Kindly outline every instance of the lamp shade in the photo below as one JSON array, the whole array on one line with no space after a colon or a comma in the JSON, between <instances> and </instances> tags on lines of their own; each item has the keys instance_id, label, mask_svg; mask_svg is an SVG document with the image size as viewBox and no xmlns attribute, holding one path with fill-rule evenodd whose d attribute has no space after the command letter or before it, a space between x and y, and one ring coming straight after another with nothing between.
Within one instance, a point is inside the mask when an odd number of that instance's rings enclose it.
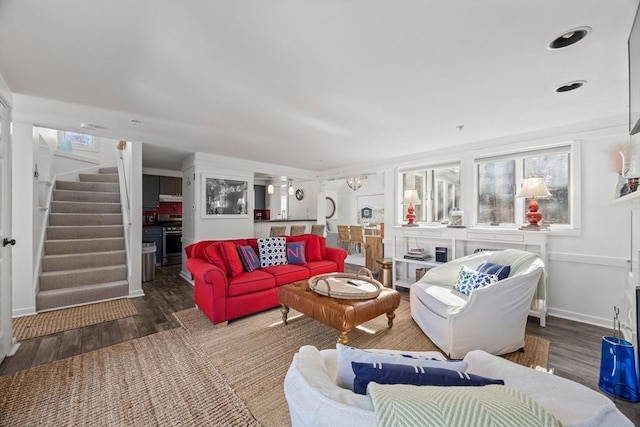
<instances>
[{"instance_id":1,"label":"lamp shade","mask_svg":"<svg viewBox=\"0 0 640 427\"><path fill-rule=\"evenodd\" d=\"M408 205L410 204L417 205L421 204L420 198L419 198L417 190L405 190L404 193L404 197L401 203L404 205Z\"/></svg>"},{"instance_id":2,"label":"lamp shade","mask_svg":"<svg viewBox=\"0 0 640 427\"><path fill-rule=\"evenodd\" d=\"M552 195L548 190L542 177L530 177L524 179L522 186L519 192L516 197L524 197L528 198L537 197L549 197Z\"/></svg>"},{"instance_id":3,"label":"lamp shade","mask_svg":"<svg viewBox=\"0 0 640 427\"><path fill-rule=\"evenodd\" d=\"M269 184L267 187L267 193L271 195L272 194L274 194L274 186L273 184Z\"/></svg>"}]
</instances>

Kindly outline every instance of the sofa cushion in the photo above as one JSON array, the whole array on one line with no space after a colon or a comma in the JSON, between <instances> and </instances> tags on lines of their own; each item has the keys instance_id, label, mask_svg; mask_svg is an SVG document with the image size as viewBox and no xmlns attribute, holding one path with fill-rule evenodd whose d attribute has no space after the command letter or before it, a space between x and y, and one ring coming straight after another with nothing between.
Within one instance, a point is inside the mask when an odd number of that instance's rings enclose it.
<instances>
[{"instance_id":1,"label":"sofa cushion","mask_svg":"<svg viewBox=\"0 0 640 427\"><path fill-rule=\"evenodd\" d=\"M287 239L288 242L306 241L305 250L305 256L307 262L314 261L320 261L326 258L326 241L323 237L311 234L305 234L297 236L288 236ZM323 243L324 245L324 255L323 252Z\"/></svg>"},{"instance_id":2,"label":"sofa cushion","mask_svg":"<svg viewBox=\"0 0 640 427\"><path fill-rule=\"evenodd\" d=\"M228 271L226 261L224 256L222 252L222 242L214 242L207 245L204 250L204 254L209 263L213 264L219 268L224 272L225 276L228 275Z\"/></svg>"},{"instance_id":3,"label":"sofa cushion","mask_svg":"<svg viewBox=\"0 0 640 427\"><path fill-rule=\"evenodd\" d=\"M466 295L470 295L475 290L497 282L499 278L495 275L482 273L471 269L465 266L462 266L455 282L454 289Z\"/></svg>"},{"instance_id":4,"label":"sofa cushion","mask_svg":"<svg viewBox=\"0 0 640 427\"><path fill-rule=\"evenodd\" d=\"M419 365L410 366L401 364L387 363L370 363L352 362L352 367L355 374L354 383L354 392L360 394L366 394L369 382L374 382L380 384L406 384L422 386L481 386L495 384L504 385L504 380L498 379L488 378L460 371Z\"/></svg>"},{"instance_id":5,"label":"sofa cushion","mask_svg":"<svg viewBox=\"0 0 640 427\"><path fill-rule=\"evenodd\" d=\"M310 270L310 277L320 274L327 273L337 272L338 270L337 264L335 262L327 260L323 260L319 261L315 261L311 262L307 261L306 267Z\"/></svg>"},{"instance_id":6,"label":"sofa cushion","mask_svg":"<svg viewBox=\"0 0 640 427\"><path fill-rule=\"evenodd\" d=\"M193 244L193 247L191 251L191 258L198 258L207 259L205 252L206 248L214 242L209 240L205 240L207 241L201 241Z\"/></svg>"},{"instance_id":7,"label":"sofa cushion","mask_svg":"<svg viewBox=\"0 0 640 427\"><path fill-rule=\"evenodd\" d=\"M501 265L486 261L484 261L477 267L477 271L483 273L497 276L498 280L502 280L508 277L512 268L508 265Z\"/></svg>"},{"instance_id":8,"label":"sofa cushion","mask_svg":"<svg viewBox=\"0 0 640 427\"><path fill-rule=\"evenodd\" d=\"M250 245L246 245L242 246L238 246L237 249L245 271L250 272L260 268L260 261L258 256L254 250Z\"/></svg>"},{"instance_id":9,"label":"sofa cushion","mask_svg":"<svg viewBox=\"0 0 640 427\"><path fill-rule=\"evenodd\" d=\"M243 272L228 279L228 297L232 297L240 295L249 294L268 289L274 288L276 285L276 280L274 276L262 270L256 270L251 272Z\"/></svg>"},{"instance_id":10,"label":"sofa cushion","mask_svg":"<svg viewBox=\"0 0 640 427\"><path fill-rule=\"evenodd\" d=\"M231 276L236 276L244 271L243 265L238 252L236 243L229 241L223 241L221 244L221 251L225 259L227 267L228 273Z\"/></svg>"},{"instance_id":11,"label":"sofa cushion","mask_svg":"<svg viewBox=\"0 0 640 427\"><path fill-rule=\"evenodd\" d=\"M247 239L247 244L253 248L256 254L259 254L259 250L257 240L258 242L258 238L251 238Z\"/></svg>"},{"instance_id":12,"label":"sofa cushion","mask_svg":"<svg viewBox=\"0 0 640 427\"><path fill-rule=\"evenodd\" d=\"M456 313L468 302L468 296L455 291L453 288L418 282L412 286L412 291L420 302L423 305L430 311L443 318L448 318L451 314Z\"/></svg>"},{"instance_id":13,"label":"sofa cushion","mask_svg":"<svg viewBox=\"0 0 640 427\"><path fill-rule=\"evenodd\" d=\"M262 270L271 274L275 277L277 287L278 286L295 282L300 280L304 280L310 277L309 269L305 266L301 266L292 264L286 264L282 265L277 265L263 268Z\"/></svg>"},{"instance_id":14,"label":"sofa cushion","mask_svg":"<svg viewBox=\"0 0 640 427\"><path fill-rule=\"evenodd\" d=\"M266 267L285 264L287 263L286 246L286 239L283 237L270 237L268 238L262 238L258 239L258 243L259 255L261 263L261 267Z\"/></svg>"},{"instance_id":15,"label":"sofa cushion","mask_svg":"<svg viewBox=\"0 0 640 427\"><path fill-rule=\"evenodd\" d=\"M286 244L287 250L287 259L289 264L302 265L306 265L305 251L306 241L301 241L299 242L291 242Z\"/></svg>"},{"instance_id":16,"label":"sofa cushion","mask_svg":"<svg viewBox=\"0 0 640 427\"><path fill-rule=\"evenodd\" d=\"M446 361L439 352L409 352L398 350L393 351L372 349L362 350L338 343L336 344L337 354L336 384L341 387L353 390L353 384L355 376L352 365L353 362L366 363L391 363L414 366L423 366L436 367L464 371L467 367L467 363L462 361Z\"/></svg>"}]
</instances>

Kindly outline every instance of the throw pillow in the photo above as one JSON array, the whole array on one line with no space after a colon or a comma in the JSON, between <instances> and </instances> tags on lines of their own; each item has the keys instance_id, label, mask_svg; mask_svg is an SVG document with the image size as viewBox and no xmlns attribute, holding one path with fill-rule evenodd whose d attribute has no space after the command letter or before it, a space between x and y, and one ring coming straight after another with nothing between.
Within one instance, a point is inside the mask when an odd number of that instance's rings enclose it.
<instances>
[{"instance_id":1,"label":"throw pillow","mask_svg":"<svg viewBox=\"0 0 640 427\"><path fill-rule=\"evenodd\" d=\"M301 241L299 242L292 242L286 244L287 250L287 259L289 264L300 265L306 265L305 250L306 242Z\"/></svg>"},{"instance_id":2,"label":"throw pillow","mask_svg":"<svg viewBox=\"0 0 640 427\"><path fill-rule=\"evenodd\" d=\"M407 352L401 351L369 349L365 350L355 348L336 343L337 355L336 384L341 387L353 390L355 374L352 367L352 362L369 363L390 363L414 366L418 365L463 371L467 370L467 363L463 361L451 361L445 360L439 352Z\"/></svg>"},{"instance_id":3,"label":"throw pillow","mask_svg":"<svg viewBox=\"0 0 640 427\"><path fill-rule=\"evenodd\" d=\"M227 267L228 272L230 276L236 276L240 274L244 271L243 265L238 253L237 249L237 245L233 242L223 241L221 245L222 253L225 259Z\"/></svg>"},{"instance_id":4,"label":"throw pillow","mask_svg":"<svg viewBox=\"0 0 640 427\"><path fill-rule=\"evenodd\" d=\"M478 272L467 267L463 266L460 271L455 282L454 289L468 296L472 291L497 282L499 278L496 276Z\"/></svg>"},{"instance_id":5,"label":"throw pillow","mask_svg":"<svg viewBox=\"0 0 640 427\"><path fill-rule=\"evenodd\" d=\"M238 246L238 252L244 268L247 272L251 272L255 270L260 268L260 261L254 249L249 245L244 246Z\"/></svg>"},{"instance_id":6,"label":"throw pillow","mask_svg":"<svg viewBox=\"0 0 640 427\"><path fill-rule=\"evenodd\" d=\"M355 375L354 384L354 392L360 394L366 394L368 382L374 382L380 384L406 384L422 386L428 385L433 386L482 386L492 384L504 385L504 381L500 379L494 379L459 371L438 368L419 366L411 366L389 363L367 363L353 362L352 365Z\"/></svg>"},{"instance_id":7,"label":"throw pillow","mask_svg":"<svg viewBox=\"0 0 640 427\"><path fill-rule=\"evenodd\" d=\"M261 268L277 265L287 264L286 245L286 239L283 237L270 237L268 238L262 238L258 239L258 245Z\"/></svg>"},{"instance_id":8,"label":"throw pillow","mask_svg":"<svg viewBox=\"0 0 640 427\"><path fill-rule=\"evenodd\" d=\"M218 267L223 271L225 276L228 275L227 264L224 256L222 252L222 242L215 242L209 244L204 250L204 254L207 260L212 264Z\"/></svg>"},{"instance_id":9,"label":"throw pillow","mask_svg":"<svg viewBox=\"0 0 640 427\"><path fill-rule=\"evenodd\" d=\"M511 271L511 266L507 265L503 265L492 263L493 262L484 261L477 267L477 271L487 274L492 274L497 276L498 280L502 280L508 277Z\"/></svg>"}]
</instances>

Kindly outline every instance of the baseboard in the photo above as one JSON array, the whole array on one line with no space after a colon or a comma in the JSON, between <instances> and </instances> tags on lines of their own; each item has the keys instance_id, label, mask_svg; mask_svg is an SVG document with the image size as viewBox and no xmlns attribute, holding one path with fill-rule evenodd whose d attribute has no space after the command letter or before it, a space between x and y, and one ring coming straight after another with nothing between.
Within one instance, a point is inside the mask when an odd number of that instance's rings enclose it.
<instances>
[{"instance_id":1,"label":"baseboard","mask_svg":"<svg viewBox=\"0 0 640 427\"><path fill-rule=\"evenodd\" d=\"M563 310L555 309L550 307L546 315L551 316L588 324L605 328L612 328L612 321L609 317L609 319L586 315L579 313Z\"/></svg>"},{"instance_id":2,"label":"baseboard","mask_svg":"<svg viewBox=\"0 0 640 427\"><path fill-rule=\"evenodd\" d=\"M128 298L131 298L142 297L145 295L143 290L141 289L133 291L130 291Z\"/></svg>"},{"instance_id":3,"label":"baseboard","mask_svg":"<svg viewBox=\"0 0 640 427\"><path fill-rule=\"evenodd\" d=\"M12 311L12 318L15 318L29 316L37 314L35 306L31 307L29 307Z\"/></svg>"},{"instance_id":4,"label":"baseboard","mask_svg":"<svg viewBox=\"0 0 640 427\"><path fill-rule=\"evenodd\" d=\"M191 274L187 271L181 271L180 276L192 286L194 285L193 282L193 281L191 278Z\"/></svg>"}]
</instances>

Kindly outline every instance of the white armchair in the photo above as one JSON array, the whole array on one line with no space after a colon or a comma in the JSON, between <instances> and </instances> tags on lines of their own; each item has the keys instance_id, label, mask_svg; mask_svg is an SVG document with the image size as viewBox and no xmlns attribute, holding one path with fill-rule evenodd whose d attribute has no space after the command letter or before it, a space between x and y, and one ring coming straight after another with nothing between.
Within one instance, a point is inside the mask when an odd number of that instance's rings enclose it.
<instances>
[{"instance_id":1,"label":"white armchair","mask_svg":"<svg viewBox=\"0 0 640 427\"><path fill-rule=\"evenodd\" d=\"M461 359L470 351L479 349L495 355L500 355L523 348L527 318L533 297L537 290L544 293L544 262L534 254L519 250L509 249L504 251L494 252L481 252L454 260L430 270L418 282L413 284L410 290L410 306L412 317L425 334L446 354L453 359ZM467 296L453 289L458 274L463 265L475 270L484 261L512 265L509 277L498 282L473 291Z\"/></svg>"}]
</instances>

